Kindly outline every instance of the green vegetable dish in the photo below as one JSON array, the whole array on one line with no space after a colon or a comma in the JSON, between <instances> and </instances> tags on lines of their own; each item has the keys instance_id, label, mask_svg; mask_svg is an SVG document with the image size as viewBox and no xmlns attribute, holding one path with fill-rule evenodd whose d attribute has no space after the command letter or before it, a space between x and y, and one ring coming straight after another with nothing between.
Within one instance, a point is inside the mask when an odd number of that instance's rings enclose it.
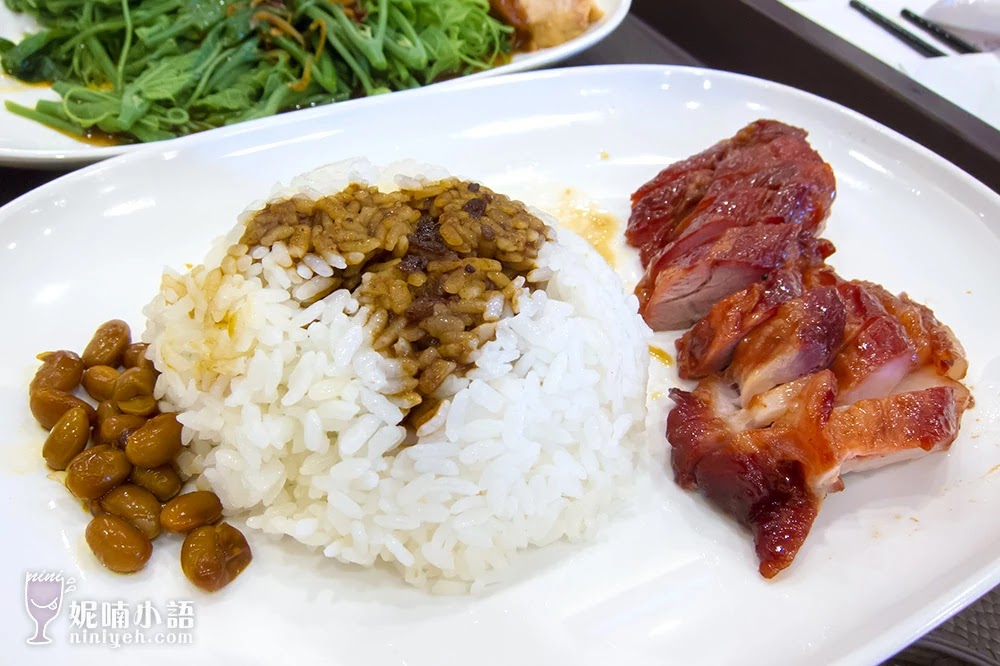
<instances>
[{"instance_id":1,"label":"green vegetable dish","mask_svg":"<svg viewBox=\"0 0 1000 666\"><path fill-rule=\"evenodd\" d=\"M418 86L487 69L509 60L515 30L492 17L487 0L3 0L11 10L32 15L43 28L16 44L0 38L0 63L7 73L25 82L50 83L62 99L39 101L33 109L6 101L7 110L81 138L108 137L118 144L161 140L292 110Z\"/></svg>"}]
</instances>

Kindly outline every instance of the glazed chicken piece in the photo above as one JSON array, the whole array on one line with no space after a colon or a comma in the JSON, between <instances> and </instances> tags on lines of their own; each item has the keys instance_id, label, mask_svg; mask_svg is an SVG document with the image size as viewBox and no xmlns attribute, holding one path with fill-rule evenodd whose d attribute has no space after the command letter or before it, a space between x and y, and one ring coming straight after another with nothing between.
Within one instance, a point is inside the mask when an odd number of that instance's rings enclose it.
<instances>
[{"instance_id":1,"label":"glazed chicken piece","mask_svg":"<svg viewBox=\"0 0 1000 666\"><path fill-rule=\"evenodd\" d=\"M707 224L717 223L723 226L746 226L750 224L788 222L801 224L815 234L827 216L835 194L835 181L831 169L808 144L804 130L770 120L759 120L741 129L734 137L721 141L703 152L667 167L632 194L633 207L626 231L627 242L640 249L644 265L667 244Z\"/></svg>"},{"instance_id":2,"label":"glazed chicken piece","mask_svg":"<svg viewBox=\"0 0 1000 666\"><path fill-rule=\"evenodd\" d=\"M633 207L626 233L627 242L638 248L646 272L637 288L643 316L654 330L685 328L702 317L714 303L760 279L759 274L788 264L772 260L769 266L752 279L734 277L724 261L717 265L701 258L719 253L719 247L760 245L758 226L795 227L805 236L813 237L820 232L836 193L832 170L809 145L803 130L770 120L760 120L746 127L734 136L691 158L667 167L632 195ZM752 236L746 241L734 240L744 231ZM722 268L725 274L715 277L715 268ZM832 245L826 245L826 254L832 253Z\"/></svg>"},{"instance_id":3,"label":"glazed chicken piece","mask_svg":"<svg viewBox=\"0 0 1000 666\"><path fill-rule=\"evenodd\" d=\"M745 406L757 395L783 384L828 367L842 345L846 316L844 302L834 287L819 286L809 290L799 298L787 302L779 306L774 316L742 339L735 348L732 361L726 374L739 388L741 403Z\"/></svg>"},{"instance_id":4,"label":"glazed chicken piece","mask_svg":"<svg viewBox=\"0 0 1000 666\"><path fill-rule=\"evenodd\" d=\"M762 576L771 577L790 564L804 540L826 493L842 489L841 475L852 470L869 469L948 448L958 435L962 414L974 401L961 382L967 366L964 351L953 334L928 308L871 283L843 280L827 268L805 273L804 293L760 314L756 326L736 345L729 368L705 377L692 392L671 391L675 406L668 416L667 429L676 481L685 488L697 488L710 500L753 531Z\"/></svg>"},{"instance_id":5,"label":"glazed chicken piece","mask_svg":"<svg viewBox=\"0 0 1000 666\"><path fill-rule=\"evenodd\" d=\"M974 402L962 381L968 368L965 353L954 334L926 307L869 282L843 280L824 262L835 248L819 237L836 193L832 170L807 143L805 131L764 119L692 157L669 166L635 192L626 238L638 250L645 272L636 289L642 316L654 331L694 327L676 341L680 377L701 380L693 391L671 390L675 405L666 420L676 483L699 492L752 531L761 574L770 579L792 562L809 532L826 494L843 489L842 474L948 449L958 435L962 415Z\"/></svg>"},{"instance_id":6,"label":"glazed chicken piece","mask_svg":"<svg viewBox=\"0 0 1000 666\"><path fill-rule=\"evenodd\" d=\"M732 140L728 139L718 143L707 150L665 168L655 177L639 188L632 196L632 210L625 233L627 242L638 249L644 267L670 240L673 229L692 212L705 195L712 184L717 163L730 151Z\"/></svg>"},{"instance_id":7,"label":"glazed chicken piece","mask_svg":"<svg viewBox=\"0 0 1000 666\"><path fill-rule=\"evenodd\" d=\"M591 24L601 18L603 12L590 0L491 0L491 8L499 18L516 29L529 50L551 47L564 43L584 33Z\"/></svg>"},{"instance_id":8,"label":"glazed chicken piece","mask_svg":"<svg viewBox=\"0 0 1000 666\"><path fill-rule=\"evenodd\" d=\"M856 281L847 282L836 278L839 282L837 289L845 302L847 315L843 346L830 366L838 380L839 400L842 404L850 404L860 400L885 396L908 374L915 369L917 362L915 347L901 322L887 312L867 283Z\"/></svg>"},{"instance_id":9,"label":"glazed chicken piece","mask_svg":"<svg viewBox=\"0 0 1000 666\"><path fill-rule=\"evenodd\" d=\"M957 437L962 414L971 404L971 395L963 385L957 383L946 386L938 386L876 398L862 400L834 410L826 427L826 435L836 450L840 465L840 473L871 469L934 452L947 449Z\"/></svg>"},{"instance_id":10,"label":"glazed chicken piece","mask_svg":"<svg viewBox=\"0 0 1000 666\"><path fill-rule=\"evenodd\" d=\"M789 336L787 329L790 324L787 316L779 317L777 322L767 325L783 304L786 310L803 307L800 299L803 291L823 287L836 288L844 312L842 341L829 365L837 377L841 403L848 404L865 398L885 395L917 367L929 363L936 364L941 375L965 376L964 354L950 330L939 322L927 308L903 296L895 297L879 285L861 281L844 281L828 267L806 271L804 277L795 271L775 271L769 277L717 303L708 315L676 341L679 375L686 379L699 379L728 366L738 345L742 341L740 360L734 363L728 374L740 383L748 358L756 375L763 371L765 355L794 357L792 341L802 338ZM760 386L750 386L750 396L761 391ZM760 348L762 344L769 345L769 352Z\"/></svg>"},{"instance_id":11,"label":"glazed chicken piece","mask_svg":"<svg viewBox=\"0 0 1000 666\"><path fill-rule=\"evenodd\" d=\"M846 305L845 342L831 367L838 379L841 404L848 404L867 398L883 396L891 391L900 392L900 384L909 377L907 385L925 388L940 385L952 386L965 377L968 367L964 350L950 329L939 321L929 308L912 300L905 294L896 297L880 285L865 281L845 281L827 268L807 274L806 281L813 284L835 285ZM915 383L912 377L937 377L934 383Z\"/></svg>"},{"instance_id":12,"label":"glazed chicken piece","mask_svg":"<svg viewBox=\"0 0 1000 666\"><path fill-rule=\"evenodd\" d=\"M696 487L714 504L752 531L761 575L771 578L791 563L809 533L823 499L829 491L840 490L837 453L823 432L831 416L836 390L835 380L829 371L821 371L787 387L782 405L769 423L758 426L751 412L738 409L734 403L739 397L720 376L714 375L703 380L692 393L672 389L671 395L677 406L669 413L667 429L672 448L672 464L678 484L687 489Z\"/></svg>"},{"instance_id":13,"label":"glazed chicken piece","mask_svg":"<svg viewBox=\"0 0 1000 666\"><path fill-rule=\"evenodd\" d=\"M700 379L725 368L731 360L733 351L742 338L774 315L780 305L801 295L803 290L802 277L797 270L779 269L770 273L762 280L716 303L706 316L676 341L678 373L682 379Z\"/></svg>"},{"instance_id":14,"label":"glazed chicken piece","mask_svg":"<svg viewBox=\"0 0 1000 666\"><path fill-rule=\"evenodd\" d=\"M830 366L838 380L841 403L851 404L860 400L885 396L914 368L916 360L914 346L900 323L886 314L875 319L851 340L845 344Z\"/></svg>"},{"instance_id":15,"label":"glazed chicken piece","mask_svg":"<svg viewBox=\"0 0 1000 666\"><path fill-rule=\"evenodd\" d=\"M873 293L874 284L857 281L845 281L827 267L806 272L804 279L806 290L804 294L783 304L742 339L736 347L727 375L739 384L744 405L754 396L788 380L829 366L838 381L838 399L841 404L849 404L861 399L884 396L898 384L917 365L916 350L903 325L885 310L880 299L896 299L879 287L880 294Z\"/></svg>"},{"instance_id":16,"label":"glazed chicken piece","mask_svg":"<svg viewBox=\"0 0 1000 666\"><path fill-rule=\"evenodd\" d=\"M784 302L776 308L759 312L754 327L735 345L728 368L722 374L737 386L743 406L774 387L823 368L829 368L837 379L838 405L850 405L861 400L881 398L890 394L940 386L954 388L965 375L967 364L964 351L950 329L939 321L927 307L914 302L905 295L895 296L880 286L869 282L843 280L827 267L806 272L802 282L806 285L804 294ZM690 357L683 336L678 342L680 359Z\"/></svg>"},{"instance_id":17,"label":"glazed chicken piece","mask_svg":"<svg viewBox=\"0 0 1000 666\"><path fill-rule=\"evenodd\" d=\"M762 224L728 229L713 242L695 247L680 255L675 254L670 247L650 264L636 288L642 316L653 330L672 330L686 328L706 316L715 303L756 282L771 272L780 269L803 271L822 264L835 249L829 241L815 238L797 224Z\"/></svg>"},{"instance_id":18,"label":"glazed chicken piece","mask_svg":"<svg viewBox=\"0 0 1000 666\"><path fill-rule=\"evenodd\" d=\"M673 389L670 394L676 405L668 416L668 433L676 482L686 489L698 488L710 501L752 531L761 575L769 579L791 564L809 532L826 494L843 489L842 473L865 470L947 449L958 435L962 413L971 404L968 392L961 385L941 386L865 400L835 409L837 381L830 370L823 370L777 388L761 396L745 409L738 409L736 391L717 374L704 379L692 393Z\"/></svg>"},{"instance_id":19,"label":"glazed chicken piece","mask_svg":"<svg viewBox=\"0 0 1000 666\"><path fill-rule=\"evenodd\" d=\"M927 306L913 301L905 293L896 297L879 285L871 283L863 283L869 291L879 299L886 311L902 324L914 345L916 354L915 361L918 366L931 366L939 375L958 381L964 378L969 367L963 347L949 327L941 323Z\"/></svg>"}]
</instances>

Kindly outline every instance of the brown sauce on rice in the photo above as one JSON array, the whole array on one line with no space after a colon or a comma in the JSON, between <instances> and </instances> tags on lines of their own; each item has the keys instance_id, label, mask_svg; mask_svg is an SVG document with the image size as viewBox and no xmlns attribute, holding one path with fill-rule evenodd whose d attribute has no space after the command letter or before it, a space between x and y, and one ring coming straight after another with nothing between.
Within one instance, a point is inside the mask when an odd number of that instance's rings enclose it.
<instances>
[{"instance_id":1,"label":"brown sauce on rice","mask_svg":"<svg viewBox=\"0 0 1000 666\"><path fill-rule=\"evenodd\" d=\"M259 247L272 248L282 242L294 266L300 263L326 273L321 289L307 299L312 303L339 289L348 289L370 313L368 322L375 350L399 361L407 377L394 403L412 409L407 420L414 429L433 416L438 402L431 396L451 374L462 371L470 362L470 354L494 336L495 324L504 314L515 311L517 291L530 280L541 245L552 236L552 230L521 203L473 182L451 179L386 193L374 187L354 184L336 194L316 199L297 197L269 203L249 219L240 244L229 253L235 260Z\"/></svg>"}]
</instances>

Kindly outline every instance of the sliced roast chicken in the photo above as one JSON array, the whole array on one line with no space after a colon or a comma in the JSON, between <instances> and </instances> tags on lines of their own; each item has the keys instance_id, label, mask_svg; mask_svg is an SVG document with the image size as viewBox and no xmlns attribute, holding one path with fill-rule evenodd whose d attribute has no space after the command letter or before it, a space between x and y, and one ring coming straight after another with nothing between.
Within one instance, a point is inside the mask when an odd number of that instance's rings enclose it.
<instances>
[{"instance_id":1,"label":"sliced roast chicken","mask_svg":"<svg viewBox=\"0 0 1000 666\"><path fill-rule=\"evenodd\" d=\"M666 422L676 483L699 492L752 531L762 576L771 578L791 563L808 534L826 494L843 489L842 474L946 450L957 437L963 413L974 401L962 382L968 368L964 350L952 332L927 307L870 282L844 279L824 263L834 247L819 237L835 195L832 171L809 145L804 131L773 121L758 121L700 154L668 167L635 193L627 240L638 248L646 271L637 289L644 317L654 330L674 330L695 324L677 340L679 376L700 382L690 391L672 389L673 407Z\"/></svg>"},{"instance_id":2,"label":"sliced roast chicken","mask_svg":"<svg viewBox=\"0 0 1000 666\"><path fill-rule=\"evenodd\" d=\"M833 171L808 144L805 131L773 121L762 120L749 125L732 137L693 157L665 169L632 195L633 208L626 232L628 242L638 248L645 270L637 290L642 314L655 331L685 329L701 319L717 301L760 280L762 274L783 268L798 269L820 263L834 250L831 243L817 238L829 213L836 192Z\"/></svg>"}]
</instances>

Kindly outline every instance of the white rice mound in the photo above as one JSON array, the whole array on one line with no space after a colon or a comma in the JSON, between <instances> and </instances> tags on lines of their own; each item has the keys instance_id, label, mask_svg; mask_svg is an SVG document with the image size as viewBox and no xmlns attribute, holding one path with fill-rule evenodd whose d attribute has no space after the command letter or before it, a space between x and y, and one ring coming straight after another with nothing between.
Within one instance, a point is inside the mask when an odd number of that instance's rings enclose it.
<instances>
[{"instance_id":1,"label":"white rice mound","mask_svg":"<svg viewBox=\"0 0 1000 666\"><path fill-rule=\"evenodd\" d=\"M365 309L342 289L307 307L302 307L339 257L308 257L309 270L296 270L281 244L235 259L225 253L242 236L243 222L217 242L203 264L182 275L166 270L160 294L145 308L150 355L161 374L155 389L163 410L178 411L187 448L179 460L182 471L218 493L229 514L244 515L250 528L291 537L342 562L373 566L379 559L395 565L407 582L442 593L464 593L495 581L517 551L562 539L589 540L633 487L636 455L644 441L649 331L637 313L637 302L611 267L582 239L551 221L559 237L541 247L536 278L552 272L543 291L522 288L515 313L510 308L464 378L451 377L436 394L445 400L436 415L421 427L416 444L404 446L403 412L387 397L398 391L399 365L372 350ZM378 184L383 188L446 176L440 169L406 162L379 169L361 159L322 167L274 193L333 194L352 181Z\"/></svg>"}]
</instances>

